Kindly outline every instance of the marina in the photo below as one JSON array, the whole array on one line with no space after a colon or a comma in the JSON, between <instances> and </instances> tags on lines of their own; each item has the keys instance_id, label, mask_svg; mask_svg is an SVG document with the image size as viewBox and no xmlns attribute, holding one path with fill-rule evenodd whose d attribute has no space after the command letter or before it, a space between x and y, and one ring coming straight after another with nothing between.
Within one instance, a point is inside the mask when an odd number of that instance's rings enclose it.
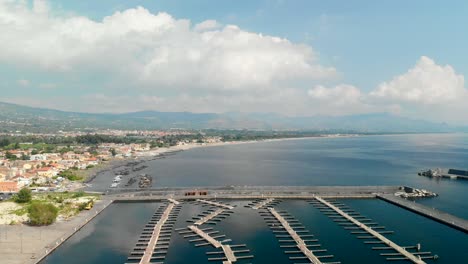
<instances>
[{"instance_id":1,"label":"marina","mask_svg":"<svg viewBox=\"0 0 468 264\"><path fill-rule=\"evenodd\" d=\"M225 199L221 200L201 199L186 199L180 200L172 198L158 200L160 205L145 226L134 247L130 252L125 263L172 263L164 261L171 255L172 250L177 250L179 242L174 245L171 238L173 232L177 232L179 237L198 248L213 247L216 251L209 250L205 252L207 262L235 263L250 259L254 262L258 255L253 252L248 241L240 240L235 241L223 233L224 228L233 223L229 221L218 228L206 227L214 219L221 216L229 218L242 213L242 210L250 210L260 215L279 243L279 249L283 249L289 260L295 263L338 263L344 263L345 259L341 258L339 252L329 253L329 243L323 244L320 238L298 221L294 215L283 209L289 201L294 202L312 203L325 217L356 237L356 243L362 242L366 245L370 246L369 251L381 251L380 255L384 261L396 261L407 260L420 264L435 260L437 256L427 250L422 251L419 242L408 245L400 245L386 237L399 230L388 230L381 224L344 205L342 201L350 199L323 198L318 195L310 199L296 199L272 198L252 200L248 199ZM201 208L199 215L191 215L197 220L184 226L185 218L179 219L179 212L193 206ZM265 205L256 209L251 206L237 206L250 204ZM128 204L120 201L115 204ZM207 206L208 210L202 210Z\"/></svg>"},{"instance_id":2,"label":"marina","mask_svg":"<svg viewBox=\"0 0 468 264\"><path fill-rule=\"evenodd\" d=\"M312 155L292 156L287 172L272 164L263 164L272 176L262 174L255 166L247 172L240 172L222 160L215 159L221 153L215 148L206 152L196 150L179 154L167 159L153 161L159 167L147 163L148 168L139 171L153 176L153 186L144 189L121 186L103 191L102 199L115 201L100 217L92 221L68 240L64 241L42 264L54 264L63 263L61 256L68 256L70 260L79 259L71 257L86 245L109 249L85 256L80 262L93 263L106 263L106 259L113 259L109 263L126 263L131 253L144 250L134 250L143 229L158 208L165 209L170 199L179 202L180 212L166 231L171 233L171 239L158 242L156 253L165 257L153 261L173 264L186 263L181 254L195 263L221 263L229 260L222 248L216 248L204 238L188 228L193 225L222 244L229 245L236 258L236 263L311 263L305 254L297 247L297 243L276 219L267 208L272 208L284 218L315 256L333 256L334 258L318 258L323 262L338 262L351 264L370 263L407 263L411 261L408 257L391 247L316 199L321 198L394 243L425 263L438 263L442 264L463 263L468 257L465 249L468 245L466 233L410 209L381 198L386 196L429 208L428 215L435 212L442 212L462 219L466 217L465 204L460 202L464 196L465 181L438 181L425 177L414 177L414 172L425 165L413 164L408 168L397 159L391 159L385 164L374 158L386 154L378 149L372 150L372 155L362 154L349 158L351 166L344 162L341 145L335 149L334 142L324 144L317 141L307 141L308 149L312 149ZM158 206L144 215L138 226L132 227L132 234L126 233L119 243L126 244L118 249L111 247L111 241L119 241L115 228L111 229L107 237L87 230L98 224L100 230L105 231L110 222L101 223L110 211L128 206L145 208L151 205ZM408 201L393 195L398 192L405 192L405 185L434 192L440 195L433 198L417 197ZM383 144L381 139L369 137L364 139L346 139L352 149L362 145L378 144L388 149L399 149L393 137L389 137L390 144ZM261 162L253 156L249 156L250 148L233 147L233 159L245 159ZM228 181L219 185L210 171L221 169L226 179L239 179L233 184ZM399 152L398 157L430 159L432 153L407 154ZM274 153L291 143L287 142L262 146L268 149L268 153ZM302 170L311 169L309 161L318 168L315 178ZM198 171L187 161L196 156ZM330 172L326 170L338 162L343 165ZM268 179L277 178L276 186L267 185ZM300 161L300 172L293 169L296 161ZM356 164L363 166L363 170L354 170ZM255 186L257 176L263 179ZM463 163L450 166L463 168ZM403 150L407 150L409 142L405 142ZM375 168L382 172L374 176ZM242 259L244 255L254 257L250 259ZM179 170L182 162L186 171ZM123 223L116 230L123 230ZM229 153L229 147L222 151ZM187 186L177 186L181 182ZM118 219L114 213L112 219ZM127 180L124 175L122 182Z\"/></svg>"}]
</instances>

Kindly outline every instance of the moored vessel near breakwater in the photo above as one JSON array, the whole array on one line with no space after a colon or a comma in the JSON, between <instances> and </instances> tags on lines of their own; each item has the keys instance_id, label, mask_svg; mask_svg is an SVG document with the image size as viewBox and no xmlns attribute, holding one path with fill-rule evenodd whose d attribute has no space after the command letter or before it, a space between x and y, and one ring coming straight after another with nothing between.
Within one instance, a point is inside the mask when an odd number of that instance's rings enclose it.
<instances>
[{"instance_id":1,"label":"moored vessel near breakwater","mask_svg":"<svg viewBox=\"0 0 468 264\"><path fill-rule=\"evenodd\" d=\"M442 178L459 179L463 179L468 180L468 170L452 169L448 169L437 168L433 169L430 169L421 171L417 174L420 176L424 176L434 178Z\"/></svg>"},{"instance_id":2,"label":"moored vessel near breakwater","mask_svg":"<svg viewBox=\"0 0 468 264\"><path fill-rule=\"evenodd\" d=\"M152 186L152 176L151 176L147 174L141 174L140 177L138 187L143 189L144 188L148 188Z\"/></svg>"}]
</instances>

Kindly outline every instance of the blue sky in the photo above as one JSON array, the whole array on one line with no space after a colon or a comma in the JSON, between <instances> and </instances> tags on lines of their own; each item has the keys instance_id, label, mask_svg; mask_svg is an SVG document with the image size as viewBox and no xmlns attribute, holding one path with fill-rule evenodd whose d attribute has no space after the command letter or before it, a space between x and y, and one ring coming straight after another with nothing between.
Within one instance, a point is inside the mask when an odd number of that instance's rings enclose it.
<instances>
[{"instance_id":1,"label":"blue sky","mask_svg":"<svg viewBox=\"0 0 468 264\"><path fill-rule=\"evenodd\" d=\"M231 1L202 0L198 1L165 0L145 1L102 0L92 4L87 1L58 1L57 5L66 10L72 10L80 14L84 14L98 20L116 11L141 5L154 12L167 12L178 18L187 18L196 23L210 19L214 19L224 24L235 24L246 30L286 38L292 41L312 45L320 54L321 60L325 63L336 66L346 80L363 88L371 89L382 81L405 71L422 55L430 56L440 64L450 64L459 72L466 76L468 72L468 60L463 56L468 46L468 35L466 27L468 23L468 1L406 1L402 0L388 1L355 0L349 1L330 0L324 1L312 0L271 0L253 1L249 0Z\"/></svg>"},{"instance_id":2,"label":"blue sky","mask_svg":"<svg viewBox=\"0 0 468 264\"><path fill-rule=\"evenodd\" d=\"M152 17L163 11L176 21L189 19L192 32L187 32L183 26L167 35L147 36L121 51L112 45L105 50L116 49L112 55L105 53L114 64L138 64L148 56L159 58L162 53L167 52L165 61L167 68L158 64L157 68L133 69L137 72L149 71L144 77L137 74L125 76L128 83L116 77L127 74L127 70L119 68L94 67L99 61L94 62L84 48L65 57L69 43L60 44L61 53L42 57L31 52L18 51L18 56L0 56L0 70L5 73L0 86L7 101L79 111L115 112L148 109L171 111L219 112L230 111L279 112L290 115L336 115L377 112L389 112L410 117L439 121L459 122L465 118L458 113L468 109L448 106L457 104L466 94L464 78L468 73L468 62L466 58L468 14L468 1L346 1L276 0L240 1L122 0L82 1L46 1L46 14L34 11L33 6L43 5L42 1L31 2L25 7L31 14L7 6L0 10L0 26L4 15L28 16L27 24L33 28L35 20L43 22L50 40L43 37L31 36L45 43L62 39L63 31L54 31L54 17L68 22L71 18L81 17L106 25L104 18L142 6ZM242 41L242 31L254 34L251 45L235 45L235 53L241 68L248 65L240 75L222 60L232 58L233 48L221 46L216 42L205 45L204 38L206 31L225 32L217 40ZM167 47L177 46L179 53L193 47L188 43L180 48L180 41L193 42L196 56L201 52L201 64L193 67L201 69L206 66L209 72L184 68L186 63ZM195 31L195 24L214 19L217 25L202 32ZM292 45L277 44L274 39L266 40L260 36L281 37ZM93 30L91 26L81 29L79 25L72 29L80 36ZM118 38L124 43L130 43L135 39L126 30L125 37ZM19 47L29 37L12 35ZM219 49L220 62L205 50ZM173 74L176 68L188 74L177 72L174 78L153 76ZM203 74L217 76L218 82L204 79ZM124 52L138 44L138 54ZM235 25L240 31L231 32L227 25ZM216 67L229 69L222 72L212 73ZM84 37L76 41L77 45L86 45ZM87 104L70 102L80 97ZM282 66L269 70L269 63ZM286 99L288 107L278 107ZM122 19L139 19L129 15ZM434 113L428 116L427 109L432 109ZM42 55L46 49L36 48ZM211 60L216 61L208 66L204 64ZM180 107L169 104L170 99ZM79 55L87 59L75 59ZM114 59L123 52L122 58ZM47 98L56 98L50 103ZM108 42L100 38L99 43ZM285 54L291 54L292 61ZM62 67L56 63L68 64ZM153 40L161 37L156 44Z\"/></svg>"}]
</instances>

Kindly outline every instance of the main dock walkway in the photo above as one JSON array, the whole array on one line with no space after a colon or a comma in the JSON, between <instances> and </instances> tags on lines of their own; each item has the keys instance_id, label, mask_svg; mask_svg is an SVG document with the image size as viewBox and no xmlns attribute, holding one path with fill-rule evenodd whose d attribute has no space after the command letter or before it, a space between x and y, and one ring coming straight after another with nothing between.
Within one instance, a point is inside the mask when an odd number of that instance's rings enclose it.
<instances>
[{"instance_id":1,"label":"main dock walkway","mask_svg":"<svg viewBox=\"0 0 468 264\"><path fill-rule=\"evenodd\" d=\"M313 254L311 250L308 249L306 244L304 240L300 237L283 217L273 208L268 208L268 209L273 216L277 219L296 243L298 248L307 258L311 263L316 264L322 264L318 257Z\"/></svg>"},{"instance_id":2,"label":"main dock walkway","mask_svg":"<svg viewBox=\"0 0 468 264\"><path fill-rule=\"evenodd\" d=\"M319 197L314 198L328 207L346 219L367 232L377 239L381 241L388 246L392 248L406 258L414 263L419 264L424 264L425 262L415 255L409 252L404 248L398 245L385 237L378 232L366 225L357 220L356 219L332 204L323 199Z\"/></svg>"},{"instance_id":3,"label":"main dock walkway","mask_svg":"<svg viewBox=\"0 0 468 264\"><path fill-rule=\"evenodd\" d=\"M142 264L149 264L151 261L151 259L157 243L159 239L160 233L163 226L169 218L169 216L175 205L175 203L171 202L167 207L162 215L160 219L154 227L152 234L152 235L144 252L144 254L139 263Z\"/></svg>"},{"instance_id":4,"label":"main dock walkway","mask_svg":"<svg viewBox=\"0 0 468 264\"><path fill-rule=\"evenodd\" d=\"M462 231L468 234L468 221L457 217L445 212L440 211L436 209L425 206L421 204L388 194L378 194L377 198L396 205L421 215L432 219L449 226Z\"/></svg>"}]
</instances>

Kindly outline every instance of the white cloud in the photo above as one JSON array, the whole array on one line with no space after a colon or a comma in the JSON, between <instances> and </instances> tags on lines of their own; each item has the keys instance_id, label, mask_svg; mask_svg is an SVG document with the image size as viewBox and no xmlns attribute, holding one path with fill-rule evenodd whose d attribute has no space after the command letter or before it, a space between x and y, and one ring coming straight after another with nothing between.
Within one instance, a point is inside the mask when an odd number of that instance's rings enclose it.
<instances>
[{"instance_id":1,"label":"white cloud","mask_svg":"<svg viewBox=\"0 0 468 264\"><path fill-rule=\"evenodd\" d=\"M285 39L245 31L236 26L228 25L221 28L216 21L208 20L192 27L189 20L177 19L166 13L153 14L143 7L139 7L115 13L97 22L82 16L58 16L51 13L45 1L36 1L32 10L23 2L0 2L0 63L36 67L46 71L71 72L101 72L115 78L119 77L133 87L143 86L161 90L222 90L245 91L256 89L267 90L285 83L301 80L307 81L333 78L337 72L334 68L321 65L314 50L309 46L293 43Z\"/></svg>"},{"instance_id":2,"label":"white cloud","mask_svg":"<svg viewBox=\"0 0 468 264\"><path fill-rule=\"evenodd\" d=\"M357 88L351 85L341 84L331 88L327 88L321 85L319 85L308 91L308 95L313 98L319 100L323 101L327 101L327 103L338 104L342 105L350 103L355 103L359 101L362 96L361 91Z\"/></svg>"},{"instance_id":3,"label":"white cloud","mask_svg":"<svg viewBox=\"0 0 468 264\"><path fill-rule=\"evenodd\" d=\"M214 30L218 29L222 27L222 25L215 20L206 20L194 26L194 30L198 32Z\"/></svg>"},{"instance_id":4,"label":"white cloud","mask_svg":"<svg viewBox=\"0 0 468 264\"><path fill-rule=\"evenodd\" d=\"M274 112L290 115L339 115L388 111L407 116L429 119L450 120L462 120L466 118L460 114L468 111L466 104L467 92L464 86L464 77L456 72L451 65L441 66L428 57L423 57L407 72L381 84L369 94L350 84L329 85L337 82L337 72L335 68L322 65L315 50L311 46L294 43L286 39L246 31L234 25L222 25L214 20L207 20L194 25L187 19L177 19L166 13L153 14L143 7L139 7L118 12L97 21L78 15L57 15L46 1L35 1L30 8L25 1L0 1L0 65L24 72L46 77L36 86L27 81L33 77L21 75L11 80L26 89L66 87L60 90L61 98L42 100L23 96L11 97L9 101L76 111L118 112L144 110L211 112L239 111L246 112ZM74 97L66 97L66 89L74 89ZM42 89L41 93L55 96L51 89Z\"/></svg>"},{"instance_id":5,"label":"white cloud","mask_svg":"<svg viewBox=\"0 0 468 264\"><path fill-rule=\"evenodd\" d=\"M317 114L326 115L347 115L364 113L373 111L374 109L372 105L366 102L366 94L362 93L360 89L352 85L346 84L340 84L333 87L326 87L322 85L318 85L313 88L308 90L307 94L309 98L309 108L314 110Z\"/></svg>"},{"instance_id":6,"label":"white cloud","mask_svg":"<svg viewBox=\"0 0 468 264\"><path fill-rule=\"evenodd\" d=\"M444 104L448 102L452 102L457 101L467 96L467 91L464 87L464 76L456 73L452 66L448 65L444 66L437 65L432 59L425 56L422 56L415 66L405 73L396 77L392 80L388 82L384 82L379 85L377 89L371 92L371 96L387 100L428 104Z\"/></svg>"},{"instance_id":7,"label":"white cloud","mask_svg":"<svg viewBox=\"0 0 468 264\"><path fill-rule=\"evenodd\" d=\"M26 87L30 85L30 81L25 79L21 79L17 81L18 85L23 86L21 87Z\"/></svg>"}]
</instances>

